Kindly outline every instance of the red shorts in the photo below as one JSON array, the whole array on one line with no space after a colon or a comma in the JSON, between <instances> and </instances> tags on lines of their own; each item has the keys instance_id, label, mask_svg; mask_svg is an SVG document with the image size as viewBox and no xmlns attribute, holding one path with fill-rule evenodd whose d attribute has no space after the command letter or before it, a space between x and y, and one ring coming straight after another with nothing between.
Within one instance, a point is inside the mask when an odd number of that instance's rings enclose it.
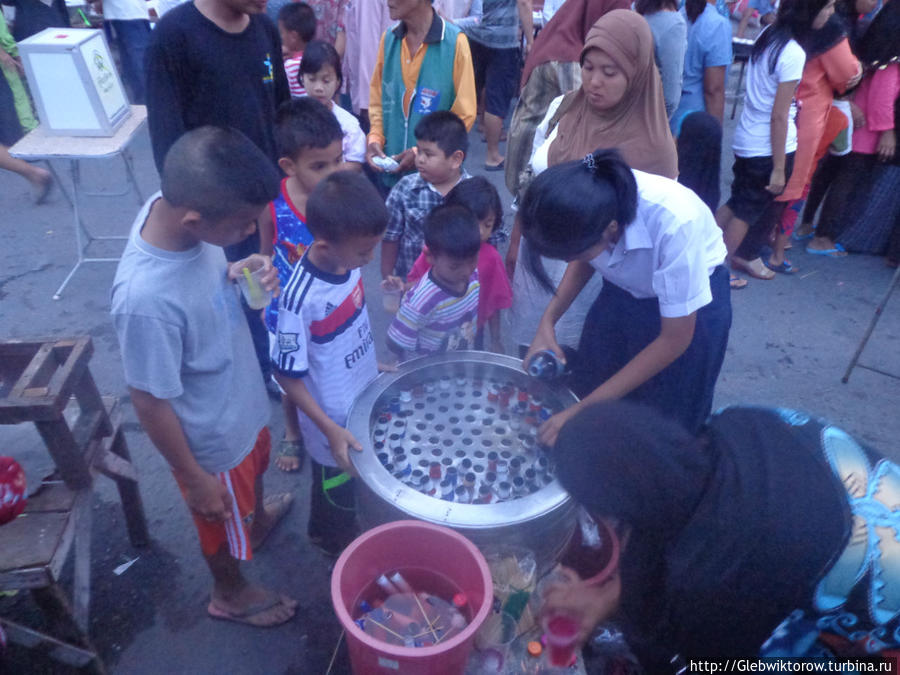
<instances>
[{"instance_id":1,"label":"red shorts","mask_svg":"<svg viewBox=\"0 0 900 675\"><path fill-rule=\"evenodd\" d=\"M255 480L264 473L268 466L271 447L271 436L268 428L264 427L259 434L254 447L239 465L228 471L213 474L227 489L232 499L232 518L222 522L212 522L192 513L195 525L198 532L202 551L205 556L209 557L220 551L223 545L227 542L229 552L236 560L252 560L252 551L250 543L250 531L253 520L256 503ZM184 495L184 488L179 481L179 487Z\"/></svg>"}]
</instances>

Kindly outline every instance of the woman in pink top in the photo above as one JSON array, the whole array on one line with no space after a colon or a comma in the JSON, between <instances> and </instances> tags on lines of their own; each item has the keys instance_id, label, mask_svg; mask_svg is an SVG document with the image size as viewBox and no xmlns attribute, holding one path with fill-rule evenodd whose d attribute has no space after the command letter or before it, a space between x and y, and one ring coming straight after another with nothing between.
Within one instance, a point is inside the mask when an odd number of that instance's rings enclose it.
<instances>
[{"instance_id":1,"label":"woman in pink top","mask_svg":"<svg viewBox=\"0 0 900 675\"><path fill-rule=\"evenodd\" d=\"M853 150L844 168L831 187L825 201L815 237L807 248L807 252L840 258L848 251L877 254L884 253L890 242L889 261L895 264L900 256L900 233L895 232L900 214L900 159L896 151L896 110L900 91L900 3L895 0L887 3L875 19L861 42L859 50L866 74L854 97L853 102L864 122L856 127L853 134Z\"/></svg>"},{"instance_id":2,"label":"woman in pink top","mask_svg":"<svg viewBox=\"0 0 900 675\"><path fill-rule=\"evenodd\" d=\"M836 93L841 94L859 83L862 76L861 64L852 53L841 16L833 15L821 29L809 31L798 40L808 56L795 96L799 109L796 120L798 141L792 173L783 193L775 199L780 202L787 202L787 207L783 212L773 253L764 263L775 272L792 273L794 268L784 257L784 249L793 230L797 217L803 206L815 166L816 155L826 127L826 122Z\"/></svg>"}]
</instances>

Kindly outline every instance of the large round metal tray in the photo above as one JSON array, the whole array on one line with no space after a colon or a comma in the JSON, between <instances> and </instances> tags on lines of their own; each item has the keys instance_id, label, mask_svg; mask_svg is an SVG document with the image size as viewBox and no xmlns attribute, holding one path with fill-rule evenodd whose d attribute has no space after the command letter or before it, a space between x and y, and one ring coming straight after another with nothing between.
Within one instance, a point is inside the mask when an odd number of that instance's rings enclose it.
<instances>
[{"instance_id":1,"label":"large round metal tray","mask_svg":"<svg viewBox=\"0 0 900 675\"><path fill-rule=\"evenodd\" d=\"M457 379L509 382L540 397L544 405L555 412L577 402L576 396L559 382L536 380L523 372L520 360L487 352L454 351L411 360L402 364L397 372L381 374L355 401L348 416L348 428L363 445L362 453L352 452L351 457L363 484L358 492L360 519L368 526L410 517L450 527L470 537L477 545L500 544L518 544L533 549L541 566L549 564L565 546L574 526L574 507L567 494L555 479L534 492L509 501L485 504L470 504L444 501L436 496L428 496L406 485L385 470L374 449L373 433L379 412L404 390L408 391L429 381L449 376L455 391ZM462 434L450 438L458 441L468 435L464 429ZM454 391L453 401L466 400ZM408 419L414 424L415 416Z\"/></svg>"}]
</instances>

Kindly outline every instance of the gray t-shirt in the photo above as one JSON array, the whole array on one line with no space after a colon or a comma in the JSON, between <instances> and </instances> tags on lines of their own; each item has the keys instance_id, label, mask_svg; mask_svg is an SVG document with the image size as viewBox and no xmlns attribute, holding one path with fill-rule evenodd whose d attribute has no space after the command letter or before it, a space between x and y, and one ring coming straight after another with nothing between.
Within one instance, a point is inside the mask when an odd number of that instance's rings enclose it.
<instances>
[{"instance_id":1,"label":"gray t-shirt","mask_svg":"<svg viewBox=\"0 0 900 675\"><path fill-rule=\"evenodd\" d=\"M179 420L196 461L209 474L233 469L246 457L269 418L270 408L248 327L239 300L239 289L226 278L227 263L222 248L203 243L187 251L171 252L147 244L140 234L153 203L161 197L159 193L151 197L138 215L116 273L112 290L111 313L120 344L127 385L170 402Z\"/></svg>"},{"instance_id":2,"label":"gray t-shirt","mask_svg":"<svg viewBox=\"0 0 900 675\"><path fill-rule=\"evenodd\" d=\"M483 13L480 23L464 28L467 37L478 42L487 47L495 49L506 49L519 47L519 20L517 0L483 0Z\"/></svg>"},{"instance_id":3,"label":"gray t-shirt","mask_svg":"<svg viewBox=\"0 0 900 675\"><path fill-rule=\"evenodd\" d=\"M659 11L645 16L654 38L655 60L661 76L667 116L671 117L678 107L681 96L684 61L687 44L687 25L681 13L674 11Z\"/></svg>"}]
</instances>

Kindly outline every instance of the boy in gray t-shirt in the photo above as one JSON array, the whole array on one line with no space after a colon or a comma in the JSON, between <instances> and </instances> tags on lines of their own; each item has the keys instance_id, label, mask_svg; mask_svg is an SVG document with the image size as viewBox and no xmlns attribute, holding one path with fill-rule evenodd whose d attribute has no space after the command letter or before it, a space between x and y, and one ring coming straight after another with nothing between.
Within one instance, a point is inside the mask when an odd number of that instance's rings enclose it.
<instances>
[{"instance_id":1,"label":"boy in gray t-shirt","mask_svg":"<svg viewBox=\"0 0 900 675\"><path fill-rule=\"evenodd\" d=\"M137 218L113 284L111 312L119 339L127 383L138 418L154 445L168 462L196 524L202 549L214 581L208 610L209 616L261 626L277 626L295 614L297 602L281 594L246 582L237 561L247 560L291 504L290 494L263 498L262 475L268 464L270 441L268 429L269 405L233 279L257 257L267 270L261 285L275 291L279 283L269 257L256 255L228 265L221 247L246 238L254 230L259 213L278 192L279 177L267 158L240 131L204 126L185 134L170 149L163 168L161 192L151 197Z\"/></svg>"}]
</instances>

